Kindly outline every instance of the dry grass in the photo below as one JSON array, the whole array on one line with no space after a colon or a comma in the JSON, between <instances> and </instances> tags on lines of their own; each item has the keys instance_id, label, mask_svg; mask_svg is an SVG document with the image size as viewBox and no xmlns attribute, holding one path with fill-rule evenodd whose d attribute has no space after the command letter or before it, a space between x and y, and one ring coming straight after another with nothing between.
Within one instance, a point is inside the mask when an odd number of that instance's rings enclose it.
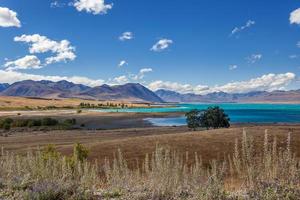
<instances>
[{"instance_id":1,"label":"dry grass","mask_svg":"<svg viewBox=\"0 0 300 200\"><path fill-rule=\"evenodd\" d=\"M105 163L98 165L92 164L85 160L80 159L83 151L77 151L75 147L73 157L60 156L55 150L51 149L29 153L25 157L2 153L0 159L1 191L1 197L7 199L112 199L170 200L174 199L197 200L213 200L254 199L275 200L280 199L287 200L300 198L300 160L295 156L292 143L294 139L293 134L287 132L284 141L280 140L276 134L272 136L266 129L262 136L262 141L243 130L239 136L231 141L233 150L221 159L212 159L205 165L201 154L189 152L179 152L162 145L156 145L155 150L149 154L145 154L143 158L137 163L135 168L129 167L129 163L124 157L122 151L118 150L112 159L105 159Z\"/></svg>"},{"instance_id":2,"label":"dry grass","mask_svg":"<svg viewBox=\"0 0 300 200\"><path fill-rule=\"evenodd\" d=\"M26 110L26 106L28 109L28 107L34 109L38 107L44 107L55 106L59 108L70 107L77 107L81 102L86 103L94 104L96 105L100 103L103 104L109 103L118 104L124 103L130 107L139 107L148 106L145 104L140 104L132 103L117 101L110 101L112 102L104 101L87 100L77 99L46 99L18 97L4 96L0 96L0 110L4 110L2 111L9 110L7 111L14 110Z\"/></svg>"},{"instance_id":3,"label":"dry grass","mask_svg":"<svg viewBox=\"0 0 300 200\"><path fill-rule=\"evenodd\" d=\"M206 165L212 159L221 159L226 155L232 153L234 149L234 142L236 138L240 139L244 128L255 140L255 147L260 148L263 144L265 128L269 130L269 134L277 137L279 147L285 144L287 133L291 132L293 139L291 146L296 154L300 155L300 125L273 125L251 126L247 126L239 127L239 126L228 129L224 129L204 131L190 132L184 127L170 127L126 129L114 130L108 130L88 131L84 130L62 131L23 133L14 134L8 137L0 137L0 145L9 151L22 152L30 148L47 145L48 143L55 144L63 154L68 155L72 153L72 145L77 142L81 142L90 149L89 160L95 160L102 161L104 157L111 159L120 148L125 158L130 164L135 163L136 159L142 160L145 154L150 154L154 151L157 144L169 147L172 151L183 152L197 153L202 156L203 161Z\"/></svg>"}]
</instances>

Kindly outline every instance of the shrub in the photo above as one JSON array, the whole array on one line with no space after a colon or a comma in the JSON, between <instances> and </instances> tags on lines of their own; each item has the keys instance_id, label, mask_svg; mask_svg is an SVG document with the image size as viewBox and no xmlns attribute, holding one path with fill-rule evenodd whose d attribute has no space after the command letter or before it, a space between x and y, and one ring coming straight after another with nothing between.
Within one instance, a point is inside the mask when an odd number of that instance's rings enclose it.
<instances>
[{"instance_id":1,"label":"shrub","mask_svg":"<svg viewBox=\"0 0 300 200\"><path fill-rule=\"evenodd\" d=\"M94 199L93 195L94 187L98 183L95 181L100 179L97 173L96 168L86 161L79 162L75 162L73 168L66 162L67 157L60 155L56 150L54 145L49 145L42 150L34 153L28 152L26 156L19 156L8 153L0 156L0 180L3 186L0 190L0 199L50 200L63 199L73 199L90 200Z\"/></svg>"},{"instance_id":2,"label":"shrub","mask_svg":"<svg viewBox=\"0 0 300 200\"><path fill-rule=\"evenodd\" d=\"M43 118L41 122L41 125L44 126L54 126L58 124L59 123L58 120L50 118Z\"/></svg>"},{"instance_id":3,"label":"shrub","mask_svg":"<svg viewBox=\"0 0 300 200\"><path fill-rule=\"evenodd\" d=\"M11 124L9 123L5 123L3 124L3 128L5 131L9 131L11 128Z\"/></svg>"},{"instance_id":4,"label":"shrub","mask_svg":"<svg viewBox=\"0 0 300 200\"><path fill-rule=\"evenodd\" d=\"M64 120L64 124L67 125L72 126L70 125L75 125L76 123L76 119L74 118L70 119L68 119Z\"/></svg>"},{"instance_id":5,"label":"shrub","mask_svg":"<svg viewBox=\"0 0 300 200\"><path fill-rule=\"evenodd\" d=\"M198 110L192 110L189 112L185 114L186 118L187 126L192 129L195 130L199 127L204 127L207 129L212 128L216 129L217 128L226 128L230 127L230 122L229 124L230 119L227 114L225 114L224 110L217 106L215 107L210 107L206 110L202 112Z\"/></svg>"},{"instance_id":6,"label":"shrub","mask_svg":"<svg viewBox=\"0 0 300 200\"><path fill-rule=\"evenodd\" d=\"M195 109L196 110L190 110L192 111L188 112L185 114L186 118L187 126L195 131L199 126L200 128L200 111Z\"/></svg>"},{"instance_id":7,"label":"shrub","mask_svg":"<svg viewBox=\"0 0 300 200\"><path fill-rule=\"evenodd\" d=\"M10 124L13 123L13 119L9 118L3 118L5 119L1 119L0 122L0 128L4 128L2 127L6 124Z\"/></svg>"},{"instance_id":8,"label":"shrub","mask_svg":"<svg viewBox=\"0 0 300 200\"><path fill-rule=\"evenodd\" d=\"M200 118L200 122L201 126L207 128L207 129L212 128L216 129L217 128L226 128L230 127L230 122L229 124L230 119L227 114L225 114L224 110L217 106L215 107L210 107L201 114Z\"/></svg>"},{"instance_id":9,"label":"shrub","mask_svg":"<svg viewBox=\"0 0 300 200\"><path fill-rule=\"evenodd\" d=\"M42 157L45 161L50 160L54 160L52 159L56 160L59 159L61 155L60 154L56 149L55 145L51 144L50 144L45 147L44 148L42 152Z\"/></svg>"},{"instance_id":10,"label":"shrub","mask_svg":"<svg viewBox=\"0 0 300 200\"><path fill-rule=\"evenodd\" d=\"M78 161L82 162L86 160L88 156L89 151L88 150L86 147L79 143L77 143L74 145L73 152L73 158Z\"/></svg>"}]
</instances>

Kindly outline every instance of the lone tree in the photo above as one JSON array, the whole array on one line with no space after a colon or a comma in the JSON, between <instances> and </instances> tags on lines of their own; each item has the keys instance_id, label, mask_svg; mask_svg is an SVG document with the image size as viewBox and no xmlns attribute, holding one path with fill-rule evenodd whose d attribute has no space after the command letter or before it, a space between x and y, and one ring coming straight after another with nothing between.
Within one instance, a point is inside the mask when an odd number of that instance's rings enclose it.
<instances>
[{"instance_id":1,"label":"lone tree","mask_svg":"<svg viewBox=\"0 0 300 200\"><path fill-rule=\"evenodd\" d=\"M200 122L201 112L199 110L195 109L190 111L185 114L186 118L187 126L195 131L199 126L200 128Z\"/></svg>"},{"instance_id":2,"label":"lone tree","mask_svg":"<svg viewBox=\"0 0 300 200\"><path fill-rule=\"evenodd\" d=\"M230 119L226 113L225 114L224 110L217 106L213 107L210 107L202 113L200 117L200 121L201 127L205 127L206 129L213 128L215 129L220 128L229 128L230 126Z\"/></svg>"},{"instance_id":3,"label":"lone tree","mask_svg":"<svg viewBox=\"0 0 300 200\"><path fill-rule=\"evenodd\" d=\"M230 126L230 119L223 109L222 109L217 106L215 107L210 107L206 110L202 112L198 110L192 110L184 115L186 116L187 126L192 129L195 130L200 127L203 127L207 129L214 128L214 129L221 128L229 128Z\"/></svg>"}]
</instances>

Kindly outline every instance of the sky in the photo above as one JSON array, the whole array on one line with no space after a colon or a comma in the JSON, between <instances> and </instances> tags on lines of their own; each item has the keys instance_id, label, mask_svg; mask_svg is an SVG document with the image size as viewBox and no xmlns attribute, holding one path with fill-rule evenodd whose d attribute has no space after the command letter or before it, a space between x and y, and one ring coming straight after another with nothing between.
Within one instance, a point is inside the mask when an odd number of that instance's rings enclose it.
<instances>
[{"instance_id":1,"label":"sky","mask_svg":"<svg viewBox=\"0 0 300 200\"><path fill-rule=\"evenodd\" d=\"M65 80L90 86L122 84L129 82L140 83L153 90L166 89L184 93L206 94L212 92L219 92L240 93L254 91L290 90L300 88L300 0L294 0L229 0L225 1L213 0L101 0L0 0L0 83L11 83L27 79L56 81Z\"/></svg>"}]
</instances>

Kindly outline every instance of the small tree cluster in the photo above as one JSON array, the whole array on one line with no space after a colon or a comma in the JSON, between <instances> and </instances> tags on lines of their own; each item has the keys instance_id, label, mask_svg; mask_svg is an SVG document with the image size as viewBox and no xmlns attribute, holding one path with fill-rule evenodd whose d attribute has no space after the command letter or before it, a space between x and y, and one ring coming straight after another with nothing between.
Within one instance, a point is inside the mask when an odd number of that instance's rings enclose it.
<instances>
[{"instance_id":1,"label":"small tree cluster","mask_svg":"<svg viewBox=\"0 0 300 200\"><path fill-rule=\"evenodd\" d=\"M60 122L56 119L54 119L49 117L45 117L47 118L37 119L16 119L6 118L0 119L0 129L4 129L4 130L8 131L13 127L27 127L31 128L31 127L50 126L59 126L70 127L76 124L76 119L72 118L73 119L67 119L62 122Z\"/></svg>"},{"instance_id":2,"label":"small tree cluster","mask_svg":"<svg viewBox=\"0 0 300 200\"><path fill-rule=\"evenodd\" d=\"M221 128L229 128L230 126L230 119L226 113L225 114L224 110L217 106L213 107L209 107L206 111L193 110L185 114L186 118L187 126L192 129L195 130L200 127L203 127L207 129L214 128L214 129Z\"/></svg>"}]
</instances>

